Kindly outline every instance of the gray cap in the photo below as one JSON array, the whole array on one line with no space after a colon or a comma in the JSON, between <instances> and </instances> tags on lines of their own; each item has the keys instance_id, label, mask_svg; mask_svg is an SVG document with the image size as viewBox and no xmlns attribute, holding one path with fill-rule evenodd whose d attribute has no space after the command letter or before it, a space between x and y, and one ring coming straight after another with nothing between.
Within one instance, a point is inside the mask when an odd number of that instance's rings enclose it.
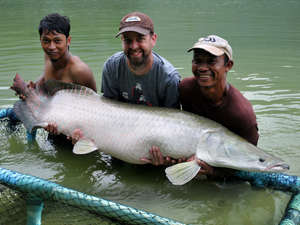
<instances>
[{"instance_id":1,"label":"gray cap","mask_svg":"<svg viewBox=\"0 0 300 225\"><path fill-rule=\"evenodd\" d=\"M216 56L220 56L224 54L225 53L231 61L233 53L231 47L226 40L222 38L215 35L211 35L204 38L200 38L197 43L195 43L193 47L188 50L188 52L195 49L203 49L207 51Z\"/></svg>"}]
</instances>

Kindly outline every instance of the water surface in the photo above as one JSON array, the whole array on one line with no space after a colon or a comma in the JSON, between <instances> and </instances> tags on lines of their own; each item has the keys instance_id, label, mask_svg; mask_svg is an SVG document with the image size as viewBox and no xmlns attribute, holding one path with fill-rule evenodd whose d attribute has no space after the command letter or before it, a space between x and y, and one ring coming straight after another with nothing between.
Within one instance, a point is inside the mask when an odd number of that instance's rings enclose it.
<instances>
[{"instance_id":1,"label":"water surface","mask_svg":"<svg viewBox=\"0 0 300 225\"><path fill-rule=\"evenodd\" d=\"M169 1L153 0L145 1L121 0L101 1L75 0L57 1L53 0L43 1L0 0L0 108L12 107L17 98L9 88L16 73L20 74L26 81L35 80L43 70L43 53L39 42L38 23L45 15L56 12L70 17L72 42L70 48L73 55L77 55L90 66L96 78L97 86L100 91L102 66L106 59L116 52L122 50L120 38L115 38L121 18L126 14L135 11L147 13L153 20L158 38L154 51L167 59L176 67L183 78L192 76L191 69L192 53L185 52L200 38L212 34L220 36L228 40L233 49L234 66L228 75L228 81L242 92L251 102L257 117L260 137L258 146L268 152L285 160L291 167L287 174L300 175L299 155L300 117L299 109L300 97L299 87L300 47L299 39L300 33L300 2L296 0L268 0L262 1L232 0L219 1L191 0L179 0ZM244 182L218 181L201 181L195 180L183 186L174 186L166 179L163 169L145 165L138 166L112 161L108 155L94 154L80 156L72 154L71 149L53 148L49 143L39 142L29 145L22 139L10 138L0 141L1 151L0 166L6 168L48 179L73 189L101 197L186 223L195 224L278 224L283 214L290 195L279 191L254 187Z\"/></svg>"}]
</instances>

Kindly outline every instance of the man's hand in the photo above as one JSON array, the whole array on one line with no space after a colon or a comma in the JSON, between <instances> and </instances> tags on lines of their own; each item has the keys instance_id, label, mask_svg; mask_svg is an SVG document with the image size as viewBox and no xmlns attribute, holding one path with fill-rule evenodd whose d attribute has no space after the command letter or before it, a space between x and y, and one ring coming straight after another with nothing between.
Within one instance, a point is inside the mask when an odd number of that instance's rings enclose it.
<instances>
[{"instance_id":1,"label":"man's hand","mask_svg":"<svg viewBox=\"0 0 300 225\"><path fill-rule=\"evenodd\" d=\"M207 175L213 175L213 167L207 164L203 161L202 161L199 159L197 159L197 162L198 164L201 168L198 173L198 174Z\"/></svg>"},{"instance_id":2,"label":"man's hand","mask_svg":"<svg viewBox=\"0 0 300 225\"><path fill-rule=\"evenodd\" d=\"M83 137L83 131L82 133L81 129L75 129L72 135L72 137L67 137L68 140L71 140L72 138L72 144L75 145L78 140Z\"/></svg>"},{"instance_id":3,"label":"man's hand","mask_svg":"<svg viewBox=\"0 0 300 225\"><path fill-rule=\"evenodd\" d=\"M175 164L179 162L183 162L187 160L185 159L179 159L178 161L169 157L164 158L161 153L160 149L158 147L154 146L152 146L150 150L150 155L151 159L142 158L141 161L147 162L152 164L156 166L164 165L165 166L169 166Z\"/></svg>"},{"instance_id":4,"label":"man's hand","mask_svg":"<svg viewBox=\"0 0 300 225\"><path fill-rule=\"evenodd\" d=\"M53 123L49 123L48 125L44 127L45 131L56 134L60 134L61 133L57 132L57 125Z\"/></svg>"},{"instance_id":5,"label":"man's hand","mask_svg":"<svg viewBox=\"0 0 300 225\"><path fill-rule=\"evenodd\" d=\"M27 85L28 89L36 89L36 83L35 83L31 81L29 81ZM19 95L19 99L21 99L23 101L27 100L26 99L26 97L22 94ZM19 93L15 93L16 97L18 94Z\"/></svg>"},{"instance_id":6,"label":"man's hand","mask_svg":"<svg viewBox=\"0 0 300 225\"><path fill-rule=\"evenodd\" d=\"M198 173L198 174L205 175L212 175L213 173L213 167L212 167L203 161L199 160L201 159L196 159L197 161L197 163L201 168ZM186 160L187 162L191 161L195 159L195 156L193 156L191 157Z\"/></svg>"}]
</instances>

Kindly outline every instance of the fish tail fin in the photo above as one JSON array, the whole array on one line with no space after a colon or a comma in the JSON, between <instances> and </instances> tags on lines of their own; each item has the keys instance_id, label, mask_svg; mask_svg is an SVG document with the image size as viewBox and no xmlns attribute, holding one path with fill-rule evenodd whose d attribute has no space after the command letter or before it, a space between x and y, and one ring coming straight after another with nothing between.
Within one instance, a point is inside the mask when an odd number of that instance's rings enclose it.
<instances>
[{"instance_id":1,"label":"fish tail fin","mask_svg":"<svg viewBox=\"0 0 300 225\"><path fill-rule=\"evenodd\" d=\"M28 89L27 84L19 75L18 73L17 73L14 79L13 87L12 85L9 89L12 89L18 93L23 95L27 98L26 99L25 101L17 101L14 105L13 109L16 115L24 124L27 129L31 132L37 129L37 128L45 126L48 123L40 123L37 119L34 112L39 108L45 99L46 96L41 93L37 93L39 92L35 89Z\"/></svg>"},{"instance_id":2,"label":"fish tail fin","mask_svg":"<svg viewBox=\"0 0 300 225\"><path fill-rule=\"evenodd\" d=\"M189 162L180 163L167 168L166 169L165 171L168 178L174 185L182 185L188 182L195 177L201 168L197 163L196 159Z\"/></svg>"},{"instance_id":3,"label":"fish tail fin","mask_svg":"<svg viewBox=\"0 0 300 225\"><path fill-rule=\"evenodd\" d=\"M18 73L17 73L14 79L13 87L12 85L10 88L10 89L14 90L19 94L21 94L25 96L27 101L31 100L32 101L37 101L39 104L40 102L39 96L43 96L47 97L47 88L46 90L45 82L41 82L38 84L36 84L36 89L33 88L29 89L26 82L22 79Z\"/></svg>"},{"instance_id":4,"label":"fish tail fin","mask_svg":"<svg viewBox=\"0 0 300 225\"><path fill-rule=\"evenodd\" d=\"M11 87L9 88L14 90L19 94L23 94L23 95L27 97L26 95L30 94L29 93L29 90L28 90L26 82L20 77L18 73L17 73L14 79L13 87L12 85Z\"/></svg>"},{"instance_id":5,"label":"fish tail fin","mask_svg":"<svg viewBox=\"0 0 300 225\"><path fill-rule=\"evenodd\" d=\"M25 102L23 101L19 101L15 103L13 107L13 110L17 116L20 121L22 121L22 122L28 130L28 131L32 132L36 130L38 128L43 127L49 123L40 123L34 115L27 106Z\"/></svg>"}]
</instances>

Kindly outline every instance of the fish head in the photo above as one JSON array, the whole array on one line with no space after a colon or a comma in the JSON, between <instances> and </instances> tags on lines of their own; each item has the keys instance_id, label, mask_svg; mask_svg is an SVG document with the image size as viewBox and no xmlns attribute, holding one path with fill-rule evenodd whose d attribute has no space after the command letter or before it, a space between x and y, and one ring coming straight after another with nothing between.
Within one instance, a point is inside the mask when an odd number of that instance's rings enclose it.
<instances>
[{"instance_id":1,"label":"fish head","mask_svg":"<svg viewBox=\"0 0 300 225\"><path fill-rule=\"evenodd\" d=\"M196 157L205 162L210 166L219 167L229 168L251 172L283 172L288 170L289 166L282 160L263 151L247 141L237 135L230 132L226 134L220 131L206 131L202 136L197 146L197 150Z\"/></svg>"}]
</instances>

